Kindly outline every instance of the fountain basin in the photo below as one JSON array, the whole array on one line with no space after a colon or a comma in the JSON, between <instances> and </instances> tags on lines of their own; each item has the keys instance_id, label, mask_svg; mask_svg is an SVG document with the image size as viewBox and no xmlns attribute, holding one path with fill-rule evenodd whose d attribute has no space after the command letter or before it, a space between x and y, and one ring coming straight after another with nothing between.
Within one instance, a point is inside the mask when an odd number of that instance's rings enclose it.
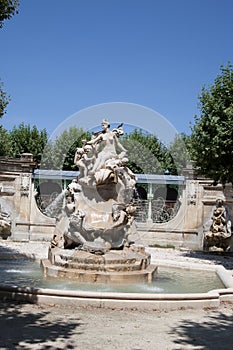
<instances>
[{"instance_id":1,"label":"fountain basin","mask_svg":"<svg viewBox=\"0 0 233 350\"><path fill-rule=\"evenodd\" d=\"M59 305L60 304L75 307L95 307L118 308L122 309L126 308L160 310L166 309L189 308L218 307L220 304L221 296L224 290L218 291L213 291L206 293L182 294L153 294L131 293L119 293L72 291L51 289L35 288L0 285L0 298L4 300L15 300L27 302ZM233 297L233 287L230 291Z\"/></svg>"},{"instance_id":2,"label":"fountain basin","mask_svg":"<svg viewBox=\"0 0 233 350\"><path fill-rule=\"evenodd\" d=\"M0 284L0 298L4 300L14 300L25 301L34 303L55 304L61 304L74 307L94 307L127 308L139 309L162 310L168 310L182 308L193 308L218 307L222 301L233 300L233 280L230 272L220 265L208 266L201 264L182 263L182 268L189 269L191 275L193 270L208 271L214 272L218 275L225 287L203 293L136 293L109 292L95 291L67 290L63 290L51 288L43 288L23 287ZM165 262L157 261L157 266L162 267L162 265L176 267L180 264L168 260Z\"/></svg>"}]
</instances>

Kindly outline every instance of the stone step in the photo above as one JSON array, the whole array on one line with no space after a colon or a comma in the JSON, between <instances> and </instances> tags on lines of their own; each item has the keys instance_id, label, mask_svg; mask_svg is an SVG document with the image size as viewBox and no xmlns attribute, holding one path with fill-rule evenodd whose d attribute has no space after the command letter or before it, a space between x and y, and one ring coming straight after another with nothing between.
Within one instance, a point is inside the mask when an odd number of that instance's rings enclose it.
<instances>
[{"instance_id":1,"label":"stone step","mask_svg":"<svg viewBox=\"0 0 233 350\"><path fill-rule=\"evenodd\" d=\"M57 263L55 259L55 266L59 266L71 269L75 269L87 271L87 270L96 271L109 271L107 272L116 271L134 271L141 270L142 268L142 264L141 262L137 262L132 264L111 264L99 265L93 264L77 263L73 262L69 263L63 263L62 261L58 262Z\"/></svg>"},{"instance_id":2,"label":"stone step","mask_svg":"<svg viewBox=\"0 0 233 350\"><path fill-rule=\"evenodd\" d=\"M132 271L116 271L112 272L106 271L99 271L81 270L66 268L61 267L52 265L50 261L46 259L47 260L42 260L42 268L43 266L45 276L55 277L54 278L74 279L81 283L139 283L143 282L148 283L152 282L153 276L157 272L157 267L154 265L150 265L146 268L142 270Z\"/></svg>"},{"instance_id":3,"label":"stone step","mask_svg":"<svg viewBox=\"0 0 233 350\"><path fill-rule=\"evenodd\" d=\"M134 254L130 256L125 257L118 254L114 254L96 255L89 253L83 252L79 252L84 254L75 255L71 256L64 255L63 253L58 253L54 255L61 257L60 258L61 260L69 264L69 263L73 262L78 263L93 264L97 265L116 264L133 264L137 262L138 261L142 261L142 260L150 262L150 257L146 255L142 258L142 255Z\"/></svg>"}]
</instances>

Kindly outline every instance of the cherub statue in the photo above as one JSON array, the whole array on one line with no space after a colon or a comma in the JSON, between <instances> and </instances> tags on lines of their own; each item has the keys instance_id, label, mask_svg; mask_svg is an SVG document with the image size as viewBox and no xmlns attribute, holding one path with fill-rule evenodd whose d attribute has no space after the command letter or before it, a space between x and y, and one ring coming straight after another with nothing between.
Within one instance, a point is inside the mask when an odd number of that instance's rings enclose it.
<instances>
[{"instance_id":1,"label":"cherub statue","mask_svg":"<svg viewBox=\"0 0 233 350\"><path fill-rule=\"evenodd\" d=\"M205 228L208 224L207 232L205 234L205 246L209 249L213 247L219 248L224 250L229 250L230 246L230 241L232 233L232 225L230 212L228 207L224 205L224 198L219 196L216 200L216 206L213 211L211 218L205 226Z\"/></svg>"}]
</instances>

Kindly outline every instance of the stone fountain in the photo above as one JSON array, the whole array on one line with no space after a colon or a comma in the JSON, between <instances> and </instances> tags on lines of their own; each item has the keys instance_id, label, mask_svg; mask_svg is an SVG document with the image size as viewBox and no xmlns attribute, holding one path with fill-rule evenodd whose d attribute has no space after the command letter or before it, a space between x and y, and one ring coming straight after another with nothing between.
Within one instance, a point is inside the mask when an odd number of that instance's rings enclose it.
<instances>
[{"instance_id":1,"label":"stone fountain","mask_svg":"<svg viewBox=\"0 0 233 350\"><path fill-rule=\"evenodd\" d=\"M145 247L132 242L132 238L136 233L136 226L134 220L135 207L134 202L135 187L136 181L135 176L127 166L127 151L120 142L119 139L123 132L122 124L111 130L108 120L102 120L102 131L95 133L90 141L83 140L83 147L77 148L74 159L79 171L78 178L73 180L66 190L64 208L58 220L49 249L48 258L41 262L46 276L61 278L77 279L81 282L114 283L151 282L157 267L150 264L150 255L145 251Z\"/></svg>"}]
</instances>

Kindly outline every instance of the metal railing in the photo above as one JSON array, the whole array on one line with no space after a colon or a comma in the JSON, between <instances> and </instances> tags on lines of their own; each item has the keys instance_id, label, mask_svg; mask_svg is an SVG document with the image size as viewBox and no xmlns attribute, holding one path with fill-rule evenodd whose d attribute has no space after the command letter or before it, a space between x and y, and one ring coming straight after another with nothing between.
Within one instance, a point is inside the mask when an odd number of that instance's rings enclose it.
<instances>
[{"instance_id":1,"label":"metal railing","mask_svg":"<svg viewBox=\"0 0 233 350\"><path fill-rule=\"evenodd\" d=\"M175 217L180 207L180 200L174 201L165 200L165 199L161 197L157 198L157 199L149 201L150 200L141 200L137 201L136 206L137 208L134 216L136 221L138 222L142 222L151 221L154 223L161 223L170 221L173 217ZM151 202L151 210L149 210L150 205L150 201Z\"/></svg>"}]
</instances>

